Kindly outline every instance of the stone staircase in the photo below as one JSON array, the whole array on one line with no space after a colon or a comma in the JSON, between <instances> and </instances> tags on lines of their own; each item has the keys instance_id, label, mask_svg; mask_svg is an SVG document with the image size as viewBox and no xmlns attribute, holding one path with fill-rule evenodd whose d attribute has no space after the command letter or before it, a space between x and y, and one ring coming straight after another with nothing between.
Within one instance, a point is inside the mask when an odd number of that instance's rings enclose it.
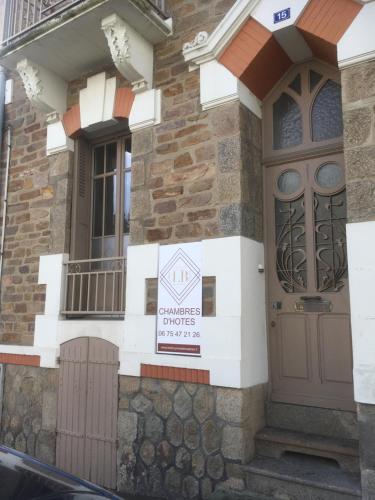
<instances>
[{"instance_id":1,"label":"stone staircase","mask_svg":"<svg viewBox=\"0 0 375 500\"><path fill-rule=\"evenodd\" d=\"M243 467L245 472L246 486L251 492L282 500L352 500L361 498L359 467L358 445L355 441L325 437L271 428L267 428L256 435L256 457L250 464Z\"/></svg>"},{"instance_id":2,"label":"stone staircase","mask_svg":"<svg viewBox=\"0 0 375 500\"><path fill-rule=\"evenodd\" d=\"M245 490L240 492L217 491L211 500L268 500L272 499L285 500L357 500L361 498L359 456L356 422L349 412L327 412L314 409L310 412L302 407L295 407L290 409L275 407L272 412L282 411L283 415L272 415L267 419L268 423L281 423L281 427L269 426L257 433L255 440L256 454L251 463L242 466L243 476L245 480ZM306 412L305 418L300 419L302 411Z\"/></svg>"}]
</instances>

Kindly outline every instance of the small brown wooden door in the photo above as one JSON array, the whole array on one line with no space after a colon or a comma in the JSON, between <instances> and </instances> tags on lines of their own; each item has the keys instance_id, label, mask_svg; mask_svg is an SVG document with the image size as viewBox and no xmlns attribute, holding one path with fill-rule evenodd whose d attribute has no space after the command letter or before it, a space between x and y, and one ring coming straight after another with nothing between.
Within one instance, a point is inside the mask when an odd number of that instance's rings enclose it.
<instances>
[{"instance_id":1,"label":"small brown wooden door","mask_svg":"<svg viewBox=\"0 0 375 500\"><path fill-rule=\"evenodd\" d=\"M282 165L266 167L266 232L269 311L268 322L272 383L272 400L339 409L353 409L352 356L349 307L345 226L346 222L346 202L343 154L332 154L326 157L312 158Z\"/></svg>"},{"instance_id":2,"label":"small brown wooden door","mask_svg":"<svg viewBox=\"0 0 375 500\"><path fill-rule=\"evenodd\" d=\"M57 466L68 472L108 488L115 488L117 472L116 465L117 420L118 402L118 348L109 342L95 338L78 338L61 345L60 360L56 461Z\"/></svg>"}]
</instances>

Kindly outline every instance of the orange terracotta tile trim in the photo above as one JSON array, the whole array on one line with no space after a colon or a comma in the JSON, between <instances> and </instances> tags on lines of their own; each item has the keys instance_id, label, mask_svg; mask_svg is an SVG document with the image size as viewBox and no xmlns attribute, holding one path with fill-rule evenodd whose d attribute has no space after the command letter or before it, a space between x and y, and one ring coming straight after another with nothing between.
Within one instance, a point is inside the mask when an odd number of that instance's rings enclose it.
<instances>
[{"instance_id":1,"label":"orange terracotta tile trim","mask_svg":"<svg viewBox=\"0 0 375 500\"><path fill-rule=\"evenodd\" d=\"M325 0L310 0L297 24L297 26L315 56L335 66L337 65L337 44L357 15L363 6L353 0L337 0L334 2L328 2Z\"/></svg>"},{"instance_id":2,"label":"orange terracotta tile trim","mask_svg":"<svg viewBox=\"0 0 375 500\"><path fill-rule=\"evenodd\" d=\"M116 91L114 106L113 115L114 119L120 119L129 118L132 107L135 97L133 91L129 88L118 88Z\"/></svg>"},{"instance_id":3,"label":"orange terracotta tile trim","mask_svg":"<svg viewBox=\"0 0 375 500\"><path fill-rule=\"evenodd\" d=\"M258 22L251 17L241 29L220 57L219 61L245 84L261 101L293 63L288 56L278 43L273 37L271 32Z\"/></svg>"},{"instance_id":4,"label":"orange terracotta tile trim","mask_svg":"<svg viewBox=\"0 0 375 500\"><path fill-rule=\"evenodd\" d=\"M190 383L210 384L210 374L209 370L192 369L163 366L152 365L146 364L141 364L141 377L153 378Z\"/></svg>"},{"instance_id":5,"label":"orange terracotta tile trim","mask_svg":"<svg viewBox=\"0 0 375 500\"><path fill-rule=\"evenodd\" d=\"M23 355L3 353L0 353L0 364L9 364L18 365L31 366L40 367L40 356L36 355Z\"/></svg>"},{"instance_id":6,"label":"orange terracotta tile trim","mask_svg":"<svg viewBox=\"0 0 375 500\"><path fill-rule=\"evenodd\" d=\"M78 103L72 107L68 111L64 113L62 120L65 132L67 136L72 138L76 137L79 133L81 129L80 107Z\"/></svg>"}]
</instances>

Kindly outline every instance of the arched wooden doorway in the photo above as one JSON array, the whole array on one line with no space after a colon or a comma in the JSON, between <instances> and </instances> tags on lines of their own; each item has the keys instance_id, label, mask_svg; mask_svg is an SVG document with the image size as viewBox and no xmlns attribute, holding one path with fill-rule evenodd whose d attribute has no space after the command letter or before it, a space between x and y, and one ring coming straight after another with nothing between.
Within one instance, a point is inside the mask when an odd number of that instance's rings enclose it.
<instances>
[{"instance_id":1,"label":"arched wooden doorway","mask_svg":"<svg viewBox=\"0 0 375 500\"><path fill-rule=\"evenodd\" d=\"M354 409L349 299L346 244L346 199L344 162L342 150L342 125L341 90L338 72L323 63L312 61L290 70L264 101L264 114L265 218L268 294L268 323L272 394L273 401L349 410Z\"/></svg>"},{"instance_id":2,"label":"arched wooden doorway","mask_svg":"<svg viewBox=\"0 0 375 500\"><path fill-rule=\"evenodd\" d=\"M96 338L85 338L73 339L61 345L58 406L56 462L57 466L69 472L108 488L116 488L117 466L117 448L118 378L118 347L106 341Z\"/></svg>"}]
</instances>

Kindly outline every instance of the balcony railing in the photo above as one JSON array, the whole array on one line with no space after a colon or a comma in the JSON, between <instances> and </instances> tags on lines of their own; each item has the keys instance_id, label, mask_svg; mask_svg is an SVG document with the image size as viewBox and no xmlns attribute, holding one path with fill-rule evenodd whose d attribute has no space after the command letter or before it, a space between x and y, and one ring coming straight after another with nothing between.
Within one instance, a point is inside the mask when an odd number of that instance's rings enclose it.
<instances>
[{"instance_id":1,"label":"balcony railing","mask_svg":"<svg viewBox=\"0 0 375 500\"><path fill-rule=\"evenodd\" d=\"M88 0L5 0L5 10L3 34L3 38L2 42L3 46L9 45L11 42L19 37L24 36L32 29L59 15L76 5ZM146 0L163 18L167 17L166 10L165 0Z\"/></svg>"},{"instance_id":2,"label":"balcony railing","mask_svg":"<svg viewBox=\"0 0 375 500\"><path fill-rule=\"evenodd\" d=\"M65 303L62 313L68 316L86 316L90 315L113 316L123 316L125 312L126 261L124 257L111 258L84 260L76 260L68 261L65 265Z\"/></svg>"}]
</instances>

